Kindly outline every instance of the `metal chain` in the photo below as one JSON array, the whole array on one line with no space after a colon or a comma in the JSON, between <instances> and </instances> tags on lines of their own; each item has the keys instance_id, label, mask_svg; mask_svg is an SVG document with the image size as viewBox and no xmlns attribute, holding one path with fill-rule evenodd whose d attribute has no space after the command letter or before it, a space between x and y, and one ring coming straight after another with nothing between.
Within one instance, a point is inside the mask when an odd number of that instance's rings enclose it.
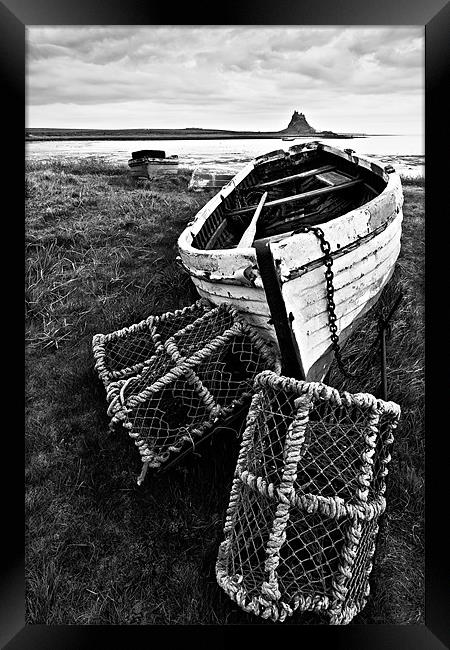
<instances>
[{"instance_id":1,"label":"metal chain","mask_svg":"<svg viewBox=\"0 0 450 650\"><path fill-rule=\"evenodd\" d=\"M331 341L332 347L337 364L342 374L350 379L360 378L366 374L365 372L351 373L345 368L339 343L339 337L337 333L337 318L335 310L334 294L335 292L333 283L334 275L332 268L333 262L330 243L326 239L322 229L316 226L309 226L305 225L294 232L302 233L313 232L319 240L320 246L324 256L326 287L327 307L329 322L329 327L331 334ZM372 347L374 348L371 354L367 354L367 361L375 354L378 336Z\"/></svg>"}]
</instances>

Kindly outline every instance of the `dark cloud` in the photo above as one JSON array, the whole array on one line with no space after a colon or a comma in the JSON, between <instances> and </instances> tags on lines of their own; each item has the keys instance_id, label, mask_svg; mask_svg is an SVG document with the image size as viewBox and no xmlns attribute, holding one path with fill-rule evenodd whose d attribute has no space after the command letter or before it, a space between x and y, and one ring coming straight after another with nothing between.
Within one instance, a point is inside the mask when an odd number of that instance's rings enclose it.
<instances>
[{"instance_id":1,"label":"dark cloud","mask_svg":"<svg viewBox=\"0 0 450 650\"><path fill-rule=\"evenodd\" d=\"M380 114L386 113L381 103L395 96L396 109L411 110L410 98L423 93L423 28L399 28L273 27L100 27L27 27L27 103L31 119L51 119L64 104L69 127L70 116L98 115L97 106L112 106L103 119L119 119L111 116L123 115L123 107L133 106L128 125L133 126L133 114L152 115L155 127L172 126L167 120L169 114L173 120L179 106L179 119L191 109L198 118L197 126L204 126L207 119L213 125L234 128L248 116L254 116L258 123L240 125L244 128L278 128L285 122L279 116L284 110L288 114L294 109L315 111L319 121L337 98L350 98L353 115L363 119L361 112L368 98L380 103ZM123 124L104 123L112 128Z\"/></svg>"}]
</instances>

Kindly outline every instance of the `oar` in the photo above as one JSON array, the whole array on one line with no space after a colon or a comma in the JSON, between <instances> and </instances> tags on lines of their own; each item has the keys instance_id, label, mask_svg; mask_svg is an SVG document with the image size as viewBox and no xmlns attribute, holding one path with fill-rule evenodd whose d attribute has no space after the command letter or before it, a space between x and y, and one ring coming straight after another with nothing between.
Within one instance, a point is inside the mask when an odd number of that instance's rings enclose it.
<instances>
[{"instance_id":1,"label":"oar","mask_svg":"<svg viewBox=\"0 0 450 650\"><path fill-rule=\"evenodd\" d=\"M252 246L256 232L256 225L262 210L268 194L267 190L262 196L250 223L245 231L242 236L238 244L237 248L248 248Z\"/></svg>"}]
</instances>

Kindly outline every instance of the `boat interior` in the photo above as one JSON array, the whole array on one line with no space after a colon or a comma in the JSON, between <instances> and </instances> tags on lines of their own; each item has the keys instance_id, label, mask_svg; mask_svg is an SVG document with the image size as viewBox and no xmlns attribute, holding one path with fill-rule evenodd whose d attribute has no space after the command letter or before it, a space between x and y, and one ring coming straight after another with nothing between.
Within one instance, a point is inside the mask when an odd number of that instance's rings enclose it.
<instances>
[{"instance_id":1,"label":"boat interior","mask_svg":"<svg viewBox=\"0 0 450 650\"><path fill-rule=\"evenodd\" d=\"M252 246L255 241L268 240L275 241L291 235L306 225L316 225L327 222L363 205L381 193L386 186L386 182L382 176L319 147L275 159L262 160L229 196L225 198L206 220L202 228L194 238L192 245L200 250L237 248Z\"/></svg>"}]
</instances>

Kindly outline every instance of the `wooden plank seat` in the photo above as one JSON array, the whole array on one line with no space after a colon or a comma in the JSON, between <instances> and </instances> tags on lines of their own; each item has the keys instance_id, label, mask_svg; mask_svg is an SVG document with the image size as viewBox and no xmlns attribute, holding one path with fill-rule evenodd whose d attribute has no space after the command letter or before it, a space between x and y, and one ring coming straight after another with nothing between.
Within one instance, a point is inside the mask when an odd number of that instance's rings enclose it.
<instances>
[{"instance_id":1,"label":"wooden plank seat","mask_svg":"<svg viewBox=\"0 0 450 650\"><path fill-rule=\"evenodd\" d=\"M332 165L327 165L314 169L313 169L271 181L260 183L248 189L252 189L269 188L290 182L295 180L304 179L316 175L317 173L330 171L336 168Z\"/></svg>"},{"instance_id":2,"label":"wooden plank seat","mask_svg":"<svg viewBox=\"0 0 450 650\"><path fill-rule=\"evenodd\" d=\"M291 202L307 199L321 195L324 195L344 189L349 188L362 183L362 179L356 179L338 185L321 188L301 193L296 195L285 197L264 203L266 208L280 205ZM253 205L248 207L227 211L227 217L230 217L256 211L257 205Z\"/></svg>"},{"instance_id":3,"label":"wooden plank seat","mask_svg":"<svg viewBox=\"0 0 450 650\"><path fill-rule=\"evenodd\" d=\"M349 181L354 179L338 171L330 171L332 170L326 172L317 174L315 175L316 179L324 183L329 186L333 187Z\"/></svg>"}]
</instances>

